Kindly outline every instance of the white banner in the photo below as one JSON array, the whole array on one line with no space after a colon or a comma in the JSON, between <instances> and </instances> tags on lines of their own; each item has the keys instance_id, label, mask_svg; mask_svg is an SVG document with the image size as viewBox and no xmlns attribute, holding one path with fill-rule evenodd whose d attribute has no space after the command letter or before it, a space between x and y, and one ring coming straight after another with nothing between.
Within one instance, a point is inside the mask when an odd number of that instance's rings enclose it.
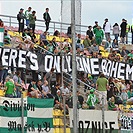
<instances>
[{"instance_id":1,"label":"white banner","mask_svg":"<svg viewBox=\"0 0 133 133\"><path fill-rule=\"evenodd\" d=\"M100 110L85 110L79 109L79 119L78 123L79 129L80 130L86 129L86 133L89 129L95 130L99 130L102 129L102 111ZM118 112L116 111L104 111L105 119L105 129L107 129L111 131L116 130L114 129L119 129L118 122ZM73 128L73 111L71 108L70 113L70 127Z\"/></svg>"}]
</instances>

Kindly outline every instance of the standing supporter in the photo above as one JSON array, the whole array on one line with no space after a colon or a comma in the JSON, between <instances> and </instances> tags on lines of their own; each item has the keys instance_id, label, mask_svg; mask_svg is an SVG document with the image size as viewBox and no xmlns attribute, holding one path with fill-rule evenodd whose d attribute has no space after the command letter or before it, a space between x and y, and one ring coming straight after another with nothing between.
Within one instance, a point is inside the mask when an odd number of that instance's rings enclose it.
<instances>
[{"instance_id":1,"label":"standing supporter","mask_svg":"<svg viewBox=\"0 0 133 133\"><path fill-rule=\"evenodd\" d=\"M132 23L131 28L132 38L132 42L131 42L133 45L133 25Z\"/></svg>"},{"instance_id":2,"label":"standing supporter","mask_svg":"<svg viewBox=\"0 0 133 133\"><path fill-rule=\"evenodd\" d=\"M46 30L47 32L49 29L49 24L51 20L51 18L48 12L49 12L49 8L46 8L46 10L44 14L43 15L43 19L45 20Z\"/></svg>"},{"instance_id":3,"label":"standing supporter","mask_svg":"<svg viewBox=\"0 0 133 133\"><path fill-rule=\"evenodd\" d=\"M46 39L47 33L46 31L41 34L40 35L40 42L41 42L45 43L43 44L47 46L48 44L48 40Z\"/></svg>"},{"instance_id":4,"label":"standing supporter","mask_svg":"<svg viewBox=\"0 0 133 133\"><path fill-rule=\"evenodd\" d=\"M22 87L21 82L22 84L21 76L21 72L19 71L17 71L13 77L14 83L16 88L17 98L20 98L21 97Z\"/></svg>"},{"instance_id":5,"label":"standing supporter","mask_svg":"<svg viewBox=\"0 0 133 133\"><path fill-rule=\"evenodd\" d=\"M39 98L41 97L41 93L37 87L36 84L36 82L33 78L32 80L28 87L28 95L32 97Z\"/></svg>"},{"instance_id":6,"label":"standing supporter","mask_svg":"<svg viewBox=\"0 0 133 133\"><path fill-rule=\"evenodd\" d=\"M122 19L122 23L120 24L121 30L121 34L120 35L121 39L121 43L125 43L126 30L126 26L127 24L125 20L126 19Z\"/></svg>"},{"instance_id":7,"label":"standing supporter","mask_svg":"<svg viewBox=\"0 0 133 133\"><path fill-rule=\"evenodd\" d=\"M130 31L130 26L127 22L127 20L124 21L127 23L126 28L126 44L128 44L128 34Z\"/></svg>"},{"instance_id":8,"label":"standing supporter","mask_svg":"<svg viewBox=\"0 0 133 133\"><path fill-rule=\"evenodd\" d=\"M29 15L32 14L31 9L33 8L29 7L28 6L28 10L25 11L26 22L26 26L29 27Z\"/></svg>"},{"instance_id":9,"label":"standing supporter","mask_svg":"<svg viewBox=\"0 0 133 133\"><path fill-rule=\"evenodd\" d=\"M36 14L35 16L36 12L37 11L32 11L32 14L29 14L29 26L33 31L34 34L35 28Z\"/></svg>"},{"instance_id":10,"label":"standing supporter","mask_svg":"<svg viewBox=\"0 0 133 133\"><path fill-rule=\"evenodd\" d=\"M115 86L113 82L113 78L110 77L108 81L110 82L108 83L109 85L107 92L107 99L108 101L110 97L111 98L114 94L114 88Z\"/></svg>"},{"instance_id":11,"label":"standing supporter","mask_svg":"<svg viewBox=\"0 0 133 133\"><path fill-rule=\"evenodd\" d=\"M0 20L0 28L4 27L4 24L1 18Z\"/></svg>"},{"instance_id":12,"label":"standing supporter","mask_svg":"<svg viewBox=\"0 0 133 133\"><path fill-rule=\"evenodd\" d=\"M108 81L105 77L103 73L102 72L96 82L96 88L99 92L100 93L99 96L100 104L102 104L102 96L104 99L104 104L106 107L107 110L107 93L108 85Z\"/></svg>"},{"instance_id":13,"label":"standing supporter","mask_svg":"<svg viewBox=\"0 0 133 133\"><path fill-rule=\"evenodd\" d=\"M119 34L120 30L119 31L119 26L116 22L113 26L113 34L116 40L118 41Z\"/></svg>"},{"instance_id":14,"label":"standing supporter","mask_svg":"<svg viewBox=\"0 0 133 133\"><path fill-rule=\"evenodd\" d=\"M97 29L98 24L97 20L96 22L95 20L95 25L93 27L93 31L96 27Z\"/></svg>"},{"instance_id":15,"label":"standing supporter","mask_svg":"<svg viewBox=\"0 0 133 133\"><path fill-rule=\"evenodd\" d=\"M96 26L98 27L94 28L94 32L95 36L96 44L100 45L103 39L104 35L103 31L100 26Z\"/></svg>"},{"instance_id":16,"label":"standing supporter","mask_svg":"<svg viewBox=\"0 0 133 133\"><path fill-rule=\"evenodd\" d=\"M87 35L88 35L90 40L92 40L94 36L92 29L92 26L89 26L87 31L86 34Z\"/></svg>"},{"instance_id":17,"label":"standing supporter","mask_svg":"<svg viewBox=\"0 0 133 133\"><path fill-rule=\"evenodd\" d=\"M71 25L70 25L67 30L67 35L70 39L72 37L71 30Z\"/></svg>"},{"instance_id":18,"label":"standing supporter","mask_svg":"<svg viewBox=\"0 0 133 133\"><path fill-rule=\"evenodd\" d=\"M105 33L106 40L107 42L110 38L110 35L111 25L106 17L104 24L103 25L103 29Z\"/></svg>"},{"instance_id":19,"label":"standing supporter","mask_svg":"<svg viewBox=\"0 0 133 133\"><path fill-rule=\"evenodd\" d=\"M47 72L44 77L45 78L43 79L48 81L48 85L50 89L53 88L51 87L56 85L56 74L54 72L55 69L53 68L51 68L50 72Z\"/></svg>"},{"instance_id":20,"label":"standing supporter","mask_svg":"<svg viewBox=\"0 0 133 133\"><path fill-rule=\"evenodd\" d=\"M24 28L24 22L25 16L23 12L24 10L22 7L17 15L17 19L19 23L19 27L18 32L20 32L18 33L23 32Z\"/></svg>"},{"instance_id":21,"label":"standing supporter","mask_svg":"<svg viewBox=\"0 0 133 133\"><path fill-rule=\"evenodd\" d=\"M13 98L14 96L15 87L14 82L12 79L8 78L5 80L7 80L5 84L5 97Z\"/></svg>"},{"instance_id":22,"label":"standing supporter","mask_svg":"<svg viewBox=\"0 0 133 133\"><path fill-rule=\"evenodd\" d=\"M81 108L82 108L82 106L84 102L84 97L79 93L81 92L77 91L78 104L78 107Z\"/></svg>"}]
</instances>

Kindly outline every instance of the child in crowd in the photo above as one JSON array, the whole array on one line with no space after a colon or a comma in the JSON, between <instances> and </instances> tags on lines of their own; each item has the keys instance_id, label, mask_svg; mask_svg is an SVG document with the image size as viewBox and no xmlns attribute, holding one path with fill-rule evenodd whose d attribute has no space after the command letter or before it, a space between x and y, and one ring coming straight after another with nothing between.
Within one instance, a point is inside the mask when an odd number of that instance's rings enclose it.
<instances>
[{"instance_id":1,"label":"child in crowd","mask_svg":"<svg viewBox=\"0 0 133 133\"><path fill-rule=\"evenodd\" d=\"M116 111L117 109L116 105L115 104L115 99L116 98L112 97L110 98L109 99L108 104L108 108L109 110Z\"/></svg>"},{"instance_id":2,"label":"child in crowd","mask_svg":"<svg viewBox=\"0 0 133 133\"><path fill-rule=\"evenodd\" d=\"M89 96L88 94L87 102L86 102L89 107L89 109L95 109L96 104L99 102L98 99L94 93L96 91L93 89L91 89L90 92Z\"/></svg>"}]
</instances>

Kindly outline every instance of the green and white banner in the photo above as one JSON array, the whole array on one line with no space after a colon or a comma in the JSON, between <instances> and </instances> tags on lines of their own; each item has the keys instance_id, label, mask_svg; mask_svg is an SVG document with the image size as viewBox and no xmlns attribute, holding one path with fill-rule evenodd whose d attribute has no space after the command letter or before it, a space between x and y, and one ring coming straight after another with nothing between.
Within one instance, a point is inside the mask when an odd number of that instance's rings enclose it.
<instances>
[{"instance_id":1,"label":"green and white banner","mask_svg":"<svg viewBox=\"0 0 133 133\"><path fill-rule=\"evenodd\" d=\"M3 44L4 40L4 28L0 28L0 46L3 46L4 42Z\"/></svg>"},{"instance_id":2,"label":"green and white banner","mask_svg":"<svg viewBox=\"0 0 133 133\"><path fill-rule=\"evenodd\" d=\"M27 133L53 133L53 116L52 112L53 110L53 106L54 100L52 99L42 99L28 98L24 98L23 102L24 112L24 132ZM22 117L21 99L19 98L10 98L0 97L0 133L21 133L22 131Z\"/></svg>"}]
</instances>

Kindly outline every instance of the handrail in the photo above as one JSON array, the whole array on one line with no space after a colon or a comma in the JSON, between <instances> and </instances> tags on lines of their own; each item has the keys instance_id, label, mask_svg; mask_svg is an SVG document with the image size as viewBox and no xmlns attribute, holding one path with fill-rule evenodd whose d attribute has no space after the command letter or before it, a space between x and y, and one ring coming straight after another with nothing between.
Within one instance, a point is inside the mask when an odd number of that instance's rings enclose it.
<instances>
[{"instance_id":1,"label":"handrail","mask_svg":"<svg viewBox=\"0 0 133 133\"><path fill-rule=\"evenodd\" d=\"M94 89L97 93L104 96L107 96L103 94L97 90L93 87L92 87L84 82L77 78L77 82L78 80L81 84L82 83L88 87L89 87L89 90ZM64 72L66 74L72 77L73 79L72 75L69 74Z\"/></svg>"},{"instance_id":2,"label":"handrail","mask_svg":"<svg viewBox=\"0 0 133 133\"><path fill-rule=\"evenodd\" d=\"M64 26L62 27L62 31L68 32L67 31L68 26L70 26L70 23L59 22L55 21L51 21L50 24L49 29L50 33L54 33L54 31L58 29L59 30L60 29L60 25ZM11 27L13 23L14 24L18 24L17 17L15 16L4 15L0 14L0 17L9 18L9 21L5 20L2 18L0 19L2 19L4 23L8 23ZM36 27L45 27L44 22L44 20L38 19L37 18L36 23ZM85 30L81 30L81 33L85 33L84 32L86 33L86 30L88 26L84 25L77 25L75 26L80 26L81 28L85 28ZM13 20L12 22L12 19L16 19L15 23ZM41 25L42 24L37 24L37 23L41 22L43 24ZM79 32L78 29L77 32ZM54 26L51 26L52 25Z\"/></svg>"}]
</instances>

